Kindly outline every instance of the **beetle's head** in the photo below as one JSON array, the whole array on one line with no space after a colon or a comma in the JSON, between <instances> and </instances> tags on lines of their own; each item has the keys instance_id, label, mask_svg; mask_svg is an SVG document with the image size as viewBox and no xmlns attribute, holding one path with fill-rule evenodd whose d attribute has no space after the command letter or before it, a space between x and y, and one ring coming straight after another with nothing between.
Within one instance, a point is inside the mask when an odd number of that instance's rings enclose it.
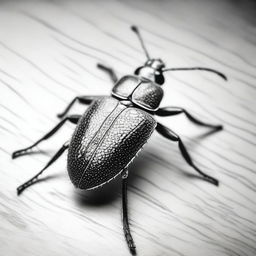
<instances>
[{"instance_id":1,"label":"beetle's head","mask_svg":"<svg viewBox=\"0 0 256 256\"><path fill-rule=\"evenodd\" d=\"M148 59L144 65L136 69L134 73L136 73L134 74L148 79L160 85L164 84L165 79L164 78L163 73L163 69L165 66L164 62L160 59Z\"/></svg>"},{"instance_id":2,"label":"beetle's head","mask_svg":"<svg viewBox=\"0 0 256 256\"><path fill-rule=\"evenodd\" d=\"M136 26L132 26L131 28L137 35L140 41L142 47L146 55L147 59L147 60L144 65L137 68L134 73L137 75L155 82L156 84L160 85L164 84L165 80L163 73L167 71L189 70L201 70L212 72L218 75L224 79L225 80L227 80L226 76L222 73L218 71L212 69L200 67L184 68L165 68L165 66L164 62L160 59L151 59L146 48L144 44L143 40L137 27Z\"/></svg>"}]
</instances>

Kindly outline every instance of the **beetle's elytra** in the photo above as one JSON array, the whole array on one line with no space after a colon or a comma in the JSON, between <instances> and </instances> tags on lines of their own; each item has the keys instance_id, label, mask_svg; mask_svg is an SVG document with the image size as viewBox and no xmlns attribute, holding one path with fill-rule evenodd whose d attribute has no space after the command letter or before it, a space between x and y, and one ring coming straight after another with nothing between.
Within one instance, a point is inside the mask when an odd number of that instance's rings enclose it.
<instances>
[{"instance_id":1,"label":"beetle's elytra","mask_svg":"<svg viewBox=\"0 0 256 256\"><path fill-rule=\"evenodd\" d=\"M17 188L18 195L28 187L33 184L44 171L48 167L59 158L66 149L68 149L68 158L67 167L70 178L75 187L82 189L94 189L105 184L120 174L122 177L122 192L123 226L124 234L131 253L136 255L135 245L129 229L127 206L127 187L128 167L132 160L141 149L143 145L147 142L154 130L171 141L177 142L182 155L188 164L196 170L205 180L218 186L218 180L202 172L193 162L182 141L179 136L167 127L161 124L154 119L154 115L161 116L168 116L177 115L183 113L189 120L198 125L208 127L216 131L221 130L223 126L209 124L201 121L191 115L185 109L177 107L159 107L164 94L162 87L165 81L163 73L168 71L187 70L200 70L212 72L227 80L225 75L215 70L201 67L183 68L166 68L162 60L150 58L138 29L137 27L131 26L132 30L136 33L147 58L146 63L135 70L134 75L127 75L118 80L114 70L98 63L99 68L107 72L110 76L115 85L110 96L79 96L72 100L63 113L57 116L62 119L57 125L44 136L29 147L14 152L11 157L15 158L24 155L37 145L42 141L48 139L58 131L67 120L77 125L70 142L65 143L46 165L42 170L29 180ZM82 104L90 105L83 115L66 115L76 101Z\"/></svg>"},{"instance_id":2,"label":"beetle's elytra","mask_svg":"<svg viewBox=\"0 0 256 256\"><path fill-rule=\"evenodd\" d=\"M116 99L111 97L104 97L101 99L97 100L91 105L86 113L81 118L78 124L71 140L68 155L68 171L71 180L76 187L83 189L88 189L95 188L107 182L122 172L122 170L126 167L150 136L156 126L156 122L152 116L143 110L133 107L126 106Z\"/></svg>"}]
</instances>

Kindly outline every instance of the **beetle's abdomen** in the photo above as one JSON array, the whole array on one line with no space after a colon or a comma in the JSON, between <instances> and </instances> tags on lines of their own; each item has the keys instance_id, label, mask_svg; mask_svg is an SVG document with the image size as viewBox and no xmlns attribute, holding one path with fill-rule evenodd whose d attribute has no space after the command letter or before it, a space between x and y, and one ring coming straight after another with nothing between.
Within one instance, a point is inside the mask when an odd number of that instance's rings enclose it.
<instances>
[{"instance_id":1,"label":"beetle's abdomen","mask_svg":"<svg viewBox=\"0 0 256 256\"><path fill-rule=\"evenodd\" d=\"M94 188L103 184L115 177L126 167L149 138L155 127L156 123L152 116L143 110L131 107L126 107L117 100L111 97L107 97L95 102L83 116L80 121L74 133L70 144L68 156L68 170L71 180L75 186L84 189Z\"/></svg>"}]
</instances>

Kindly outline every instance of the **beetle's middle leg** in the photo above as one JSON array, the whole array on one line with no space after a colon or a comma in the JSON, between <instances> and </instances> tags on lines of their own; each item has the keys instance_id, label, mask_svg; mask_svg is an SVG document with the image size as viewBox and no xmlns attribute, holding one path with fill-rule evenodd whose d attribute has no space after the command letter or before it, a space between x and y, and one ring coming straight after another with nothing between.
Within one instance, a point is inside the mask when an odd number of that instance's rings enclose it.
<instances>
[{"instance_id":1,"label":"beetle's middle leg","mask_svg":"<svg viewBox=\"0 0 256 256\"><path fill-rule=\"evenodd\" d=\"M64 153L67 148L68 150L69 144L67 141L57 152L50 160L43 169L30 179L26 182L21 185L17 188L17 194L19 195L28 187L32 185L37 182L39 176L53 163Z\"/></svg>"},{"instance_id":2,"label":"beetle's middle leg","mask_svg":"<svg viewBox=\"0 0 256 256\"><path fill-rule=\"evenodd\" d=\"M97 66L98 68L108 73L110 77L114 84L118 81L118 78L115 72L112 68L106 66L98 63Z\"/></svg>"},{"instance_id":3,"label":"beetle's middle leg","mask_svg":"<svg viewBox=\"0 0 256 256\"><path fill-rule=\"evenodd\" d=\"M136 247L134 243L133 239L130 232L129 222L128 218L127 195L127 185L128 169L124 169L123 173L122 174L122 213L123 227L124 233L126 240L128 246L132 255L136 255Z\"/></svg>"},{"instance_id":4,"label":"beetle's middle leg","mask_svg":"<svg viewBox=\"0 0 256 256\"><path fill-rule=\"evenodd\" d=\"M159 108L156 112L155 114L159 116L170 116L177 115L183 113L189 120L197 125L198 125L211 128L215 131L218 131L223 129L223 126L221 125L215 125L207 123L204 122L198 119L193 116L186 110L182 108L178 107L165 107L163 108Z\"/></svg>"},{"instance_id":5,"label":"beetle's middle leg","mask_svg":"<svg viewBox=\"0 0 256 256\"><path fill-rule=\"evenodd\" d=\"M82 115L72 115L68 116L59 122L56 126L40 139L34 143L30 146L26 148L13 152L12 157L12 158L16 158L27 153L28 151L36 146L41 142L44 140L46 140L56 133L63 125L66 121L69 121L75 124L77 124L81 116Z\"/></svg>"},{"instance_id":6,"label":"beetle's middle leg","mask_svg":"<svg viewBox=\"0 0 256 256\"><path fill-rule=\"evenodd\" d=\"M163 136L173 141L178 142L178 145L182 155L188 164L192 167L207 181L217 186L218 186L219 182L218 180L206 174L199 169L193 162L185 146L179 136L170 129L159 123L157 123L157 125L156 130Z\"/></svg>"}]
</instances>

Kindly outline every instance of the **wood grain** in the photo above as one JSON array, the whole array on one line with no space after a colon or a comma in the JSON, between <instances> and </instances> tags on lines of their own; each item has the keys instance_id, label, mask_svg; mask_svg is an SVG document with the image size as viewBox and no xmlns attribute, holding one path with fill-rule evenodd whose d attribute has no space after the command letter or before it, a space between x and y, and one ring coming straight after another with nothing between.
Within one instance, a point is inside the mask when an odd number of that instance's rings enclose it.
<instances>
[{"instance_id":1,"label":"wood grain","mask_svg":"<svg viewBox=\"0 0 256 256\"><path fill-rule=\"evenodd\" d=\"M135 35L129 29L130 25L137 24L140 28L151 56L163 58L168 67L191 66L204 66L220 70L228 76L227 84L214 74L203 72L176 72L166 74L165 96L161 106L181 106L205 121L224 125L224 131L206 136L209 130L192 125L184 116L157 119L180 134L197 165L221 181L219 189L203 181L183 160L176 145L155 133L130 168L129 185L129 204L131 228L137 247L137 255L235 255L252 256L256 254L256 128L255 110L256 86L256 41L255 4L251 1L193 1L0 1L0 8L0 210L0 253L7 256L40 255L129 255L122 231L121 221L120 178L101 189L89 192L77 190L72 186L66 171L66 161L64 156L42 176L40 181L19 197L16 196L16 187L36 173L71 135L74 125L67 125L53 138L41 144L33 154L12 161L11 153L32 143L58 122L56 114L62 111L69 101L77 95L89 95L110 94L112 85L108 77L95 67L98 62L114 67L120 77L125 74L130 74L146 60ZM84 107L76 106L71 113L83 113Z\"/></svg>"}]
</instances>

